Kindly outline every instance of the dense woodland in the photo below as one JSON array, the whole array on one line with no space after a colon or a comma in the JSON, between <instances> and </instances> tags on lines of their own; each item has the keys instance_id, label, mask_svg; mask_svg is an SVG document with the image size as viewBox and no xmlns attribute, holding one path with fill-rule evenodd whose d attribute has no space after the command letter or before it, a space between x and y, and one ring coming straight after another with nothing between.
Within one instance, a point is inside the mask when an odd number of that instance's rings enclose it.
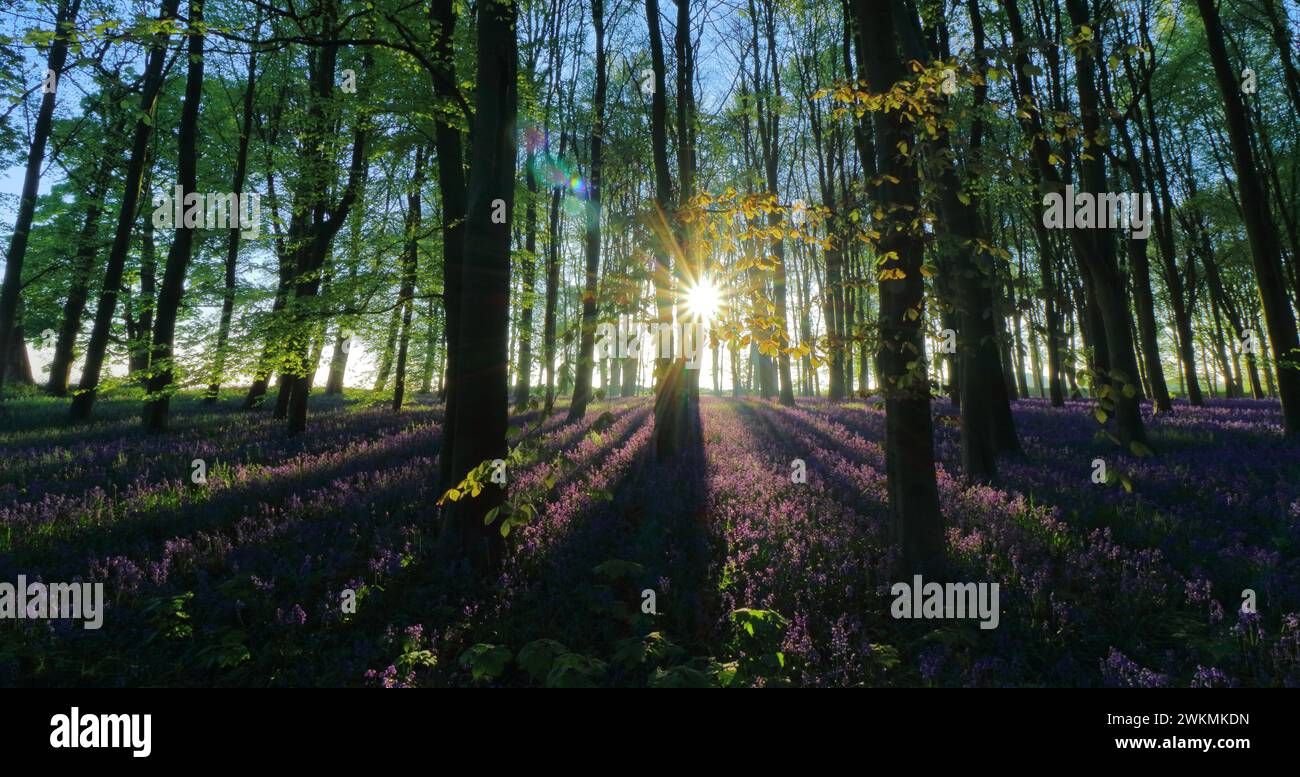
<instances>
[{"instance_id":1,"label":"dense woodland","mask_svg":"<svg viewBox=\"0 0 1300 777\"><path fill-rule=\"evenodd\" d=\"M1300 667L1300 5L1287 0L374 0L24 0L0 14L0 153L9 168L3 211L10 227L0 302L0 573L106 581L113 606L103 635L26 630L0 648L0 678L16 683L347 684L1297 684ZM1004 616L996 635L889 620L889 581L912 577L1003 581ZM128 644L157 638L157 659L126 658ZM355 614L339 615L341 589L367 594ZM84 660L104 640L121 647L116 659ZM620 332L662 327L630 350ZM1263 603L1238 612L1246 588Z\"/></svg>"}]
</instances>

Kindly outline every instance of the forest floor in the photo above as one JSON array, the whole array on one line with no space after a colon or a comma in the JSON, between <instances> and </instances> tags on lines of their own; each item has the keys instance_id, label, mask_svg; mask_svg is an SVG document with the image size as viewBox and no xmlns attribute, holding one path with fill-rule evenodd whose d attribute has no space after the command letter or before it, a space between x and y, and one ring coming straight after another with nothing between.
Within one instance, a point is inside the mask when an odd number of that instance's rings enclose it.
<instances>
[{"instance_id":1,"label":"forest floor","mask_svg":"<svg viewBox=\"0 0 1300 777\"><path fill-rule=\"evenodd\" d=\"M648 397L595 403L579 425L526 413L514 425L531 428L507 479L537 513L511 533L509 555L498 577L484 582L439 554L434 516L441 410L421 398L397 415L363 393L350 400L314 398L308 434L291 440L269 411L243 412L233 391L215 406L179 396L168 435L139 432L139 401L101 400L93 424L70 426L64 402L41 398L9 400L0 416L0 579L105 582L104 626L94 631L73 620L0 621L0 685L781 685L1279 685L1300 686L1300 442L1283 440L1276 402L1223 400L1147 419L1155 457L1128 456L1100 434L1089 403L1021 400L1014 407L1025 455L1001 459L998 486L962 488L957 416L944 400L935 403L939 483L954 580L999 583L999 625L984 631L976 620L908 620L891 618L891 549L879 404L801 399L796 409L757 400L702 398L702 443L668 466L650 457L652 406ZM1092 482L1097 458L1105 460L1112 483ZM1240 612L1245 588L1253 591L1258 613ZM207 483L193 483L194 460L203 460ZM794 482L795 458L806 466L806 482Z\"/></svg>"}]
</instances>

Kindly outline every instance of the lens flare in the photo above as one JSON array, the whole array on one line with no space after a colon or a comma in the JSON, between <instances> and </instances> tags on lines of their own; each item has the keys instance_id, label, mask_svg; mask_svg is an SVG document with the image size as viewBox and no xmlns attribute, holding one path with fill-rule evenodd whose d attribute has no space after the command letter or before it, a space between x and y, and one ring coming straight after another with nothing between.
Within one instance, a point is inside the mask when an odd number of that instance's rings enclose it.
<instances>
[{"instance_id":1,"label":"lens flare","mask_svg":"<svg viewBox=\"0 0 1300 777\"><path fill-rule=\"evenodd\" d=\"M687 308L692 317L708 321L712 320L718 313L722 303L721 293L710 277L703 277L688 291L686 301Z\"/></svg>"}]
</instances>

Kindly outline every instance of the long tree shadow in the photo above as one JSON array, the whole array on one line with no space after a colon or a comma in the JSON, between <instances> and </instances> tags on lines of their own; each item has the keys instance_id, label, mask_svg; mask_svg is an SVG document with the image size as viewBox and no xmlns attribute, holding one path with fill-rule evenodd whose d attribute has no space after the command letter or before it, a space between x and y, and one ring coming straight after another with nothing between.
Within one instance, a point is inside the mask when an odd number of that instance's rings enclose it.
<instances>
[{"instance_id":1,"label":"long tree shadow","mask_svg":"<svg viewBox=\"0 0 1300 777\"><path fill-rule=\"evenodd\" d=\"M85 513L63 516L56 536L35 544L20 544L0 557L0 572L37 571L50 578L65 579L85 573L85 558L128 554L148 556L159 550L164 542L202 531L212 532L232 524L255 509L278 505L312 489L348 479L365 472L392 465L419 453L437 452L440 433L437 427L425 427L384 440L397 442L381 447L370 447L364 454L355 449L310 458L302 467L256 469L235 485L208 492L207 487L173 482L173 487L159 492L146 491L131 505L116 504L117 500L105 500L111 519L88 521ZM46 534L56 528L53 523L37 531Z\"/></svg>"},{"instance_id":2,"label":"long tree shadow","mask_svg":"<svg viewBox=\"0 0 1300 777\"><path fill-rule=\"evenodd\" d=\"M385 596L384 588L418 583L419 573L429 572L421 547L431 546L434 533L427 508L438 498L433 457L411 457L409 450L386 456L383 462L368 460L353 484L335 480L314 490L290 494L295 505L267 508L240 520L228 540L233 543L205 562L193 537L173 537L163 543L164 555L148 565L145 576L164 575L131 599L111 608L114 629L98 633L63 632L61 643L46 651L63 664L89 666L98 676L108 671L104 662L123 663L122 676L166 678L177 684L251 684L272 676L277 684L342 684L358 681L364 663L375 656L384 619L404 597ZM185 605L195 635L213 643L195 653L186 640L158 642L148 652L126 661L131 640L151 644L168 625L149 612L179 593L194 600ZM464 576L449 568L427 576L435 585L417 587L424 593L434 592L444 603L454 601ZM361 616L346 623L340 616L339 592L346 589L371 591ZM572 435L563 429L552 444L564 446ZM434 604L447 612L447 623L460 607ZM419 611L427 613L434 598L425 598ZM621 418L636 406L615 407ZM357 630L361 625L376 626L374 633ZM253 656L237 660L242 651Z\"/></svg>"},{"instance_id":3,"label":"long tree shadow","mask_svg":"<svg viewBox=\"0 0 1300 777\"><path fill-rule=\"evenodd\" d=\"M644 430L648 407L636 401L594 405L584 424L558 424L555 433L570 441L554 446L560 450L571 450L588 430L588 425L608 410L616 412L598 449L589 441L583 449L593 451L584 467L559 470L547 490L548 503L530 525L516 530L511 537L512 552L500 577L486 578L458 561L448 564L433 551L435 531L424 509L424 550L415 552L387 578L382 590L372 594L358 615L321 636L333 643L347 643L352 654L345 663L355 669L355 657L362 654L381 667L394 657L384 654L376 634L391 633L396 629L413 629L431 639L441 657L439 678L444 670L454 671L458 654L476 641L501 641L498 633L516 619L518 599L543 575L536 571L562 568L565 562L551 558L555 548L563 546L573 532L581 532L589 520L600 520L598 513L608 504L601 494L621 494L628 471L613 459L644 444ZM616 476L591 483L608 467L617 467ZM552 461L545 456L532 466L549 471ZM320 668L334 678L338 672L323 658ZM342 681L355 683L361 676L356 671ZM403 651L401 638L392 646L395 652ZM528 477L537 481L540 472ZM441 680L425 678L435 684Z\"/></svg>"},{"instance_id":4,"label":"long tree shadow","mask_svg":"<svg viewBox=\"0 0 1300 777\"><path fill-rule=\"evenodd\" d=\"M58 542L43 529L44 540L33 544L20 543L0 557L0 572L39 574L49 579L73 579L87 574L86 559L131 556L142 560L158 556L171 543L192 539L199 531L210 534L231 528L242 519L278 507L318 489L348 489L350 482L370 472L394 467L415 456L437 457L441 432L438 426L430 423L370 442L362 441L361 447L345 447L284 465L234 474L235 484L224 484L215 491L173 483L177 487L153 497L148 491L132 506L108 504L110 510L128 510L127 516L112 515L109 521L87 521L84 515L68 515L60 521L77 523L58 527ZM75 511L80 505L69 505Z\"/></svg>"},{"instance_id":5,"label":"long tree shadow","mask_svg":"<svg viewBox=\"0 0 1300 777\"><path fill-rule=\"evenodd\" d=\"M653 631L693 654L707 654L715 647L710 635L715 599L709 582L714 556L707 526L703 436L693 434L672 461L656 463L650 439L653 421L648 419L610 444L601 470L584 473L598 481L590 489L593 497L578 504L565 500L552 501L537 520L560 525L561 530L547 533L543 545L530 547L540 536L525 536L507 570L509 581L490 606L491 617L486 620L492 640L516 650L535 640L555 640L571 652L606 660L613 683L644 682L644 654L633 648ZM617 467L617 476L606 480L602 468ZM514 680L529 682L521 673Z\"/></svg>"},{"instance_id":6,"label":"long tree shadow","mask_svg":"<svg viewBox=\"0 0 1300 777\"><path fill-rule=\"evenodd\" d=\"M204 413L195 418L183 417L172 432L164 435L145 435L136 425L105 443L79 438L62 445L51 444L12 450L0 465L0 504L12 504L99 488L107 492L122 491L135 484L166 479L190 480L193 460L200 459L210 468L221 462L228 466L253 465L271 466L304 456L323 455L349 447L361 437L379 438L417 426L438 423L441 413L425 411L409 414L343 409L321 415L315 433L288 439L279 429L232 414L217 418Z\"/></svg>"},{"instance_id":7,"label":"long tree shadow","mask_svg":"<svg viewBox=\"0 0 1300 777\"><path fill-rule=\"evenodd\" d=\"M877 499L864 504L863 484L853 481L828 461L823 462L816 454L819 450L842 456L841 444L831 436L809 424L801 424L797 433L812 442L806 450L796 451L801 455L826 466L815 467L815 476L825 483L829 494L838 501L854 508L864 510L875 507L875 513L887 505ZM738 406L738 412L758 434L786 446L794 443L789 432L780 428L773 420L771 414L781 412L772 407L747 402ZM883 478L883 462L879 468L874 462L860 461L851 463L869 467Z\"/></svg>"}]
</instances>

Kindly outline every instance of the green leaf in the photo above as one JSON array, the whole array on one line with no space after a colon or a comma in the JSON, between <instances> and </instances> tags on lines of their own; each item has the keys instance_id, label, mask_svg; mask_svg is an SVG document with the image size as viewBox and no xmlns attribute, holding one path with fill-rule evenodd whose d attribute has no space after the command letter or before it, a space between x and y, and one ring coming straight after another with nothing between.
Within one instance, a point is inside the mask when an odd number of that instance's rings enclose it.
<instances>
[{"instance_id":1,"label":"green leaf","mask_svg":"<svg viewBox=\"0 0 1300 777\"><path fill-rule=\"evenodd\" d=\"M557 657L545 683L548 688L594 688L599 686L607 670L607 664L601 660L575 653L567 653Z\"/></svg>"},{"instance_id":2,"label":"green leaf","mask_svg":"<svg viewBox=\"0 0 1300 777\"><path fill-rule=\"evenodd\" d=\"M430 650L424 649L404 652L397 660L396 665L405 672L418 668L431 668L437 666L438 662L436 657Z\"/></svg>"},{"instance_id":3,"label":"green leaf","mask_svg":"<svg viewBox=\"0 0 1300 777\"><path fill-rule=\"evenodd\" d=\"M522 523L523 521L517 518L511 517L501 522L499 530L503 538L508 537L510 532L516 524Z\"/></svg>"},{"instance_id":4,"label":"green leaf","mask_svg":"<svg viewBox=\"0 0 1300 777\"><path fill-rule=\"evenodd\" d=\"M703 688L712 687L709 677L704 673L696 669L679 665L667 670L657 668L649 684L651 688Z\"/></svg>"},{"instance_id":5,"label":"green leaf","mask_svg":"<svg viewBox=\"0 0 1300 777\"><path fill-rule=\"evenodd\" d=\"M464 669L468 669L475 681L483 679L495 679L501 675L512 659L511 651L507 647L485 643L478 643L466 650L459 659L460 666Z\"/></svg>"},{"instance_id":6,"label":"green leaf","mask_svg":"<svg viewBox=\"0 0 1300 777\"><path fill-rule=\"evenodd\" d=\"M672 663L681 657L686 652L658 631L653 631L642 637L632 637L618 641L613 658L615 662L630 670L634 669L647 661L651 661L660 666Z\"/></svg>"},{"instance_id":7,"label":"green leaf","mask_svg":"<svg viewBox=\"0 0 1300 777\"><path fill-rule=\"evenodd\" d=\"M526 644L520 651L517 658L518 665L536 682L540 684L545 682L557 657L570 652L563 644L553 639L540 639Z\"/></svg>"}]
</instances>

